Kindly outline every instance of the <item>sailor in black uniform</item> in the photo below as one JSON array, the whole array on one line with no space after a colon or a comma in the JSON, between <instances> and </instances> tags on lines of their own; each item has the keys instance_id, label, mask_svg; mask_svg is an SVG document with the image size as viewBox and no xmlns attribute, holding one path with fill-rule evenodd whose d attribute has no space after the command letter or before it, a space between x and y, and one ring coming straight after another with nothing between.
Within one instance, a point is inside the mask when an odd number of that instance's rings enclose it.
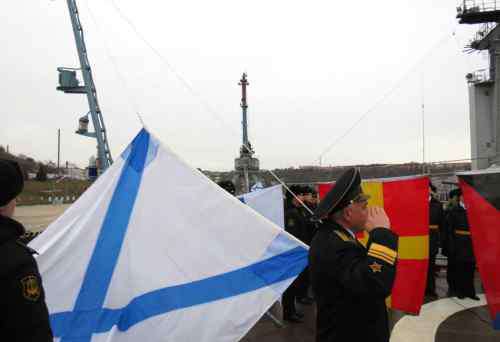
<instances>
[{"instance_id":1,"label":"sailor in black uniform","mask_svg":"<svg viewBox=\"0 0 500 342\"><path fill-rule=\"evenodd\" d=\"M301 207L304 200L304 187L297 185L291 185L290 190L294 193L287 192L285 207L285 230L292 235L303 242L305 242L307 238L307 222ZM283 312L283 319L292 323L298 323L302 322L303 314L296 310L296 301L298 301L308 275L305 269L292 283L283 294L282 300Z\"/></svg>"},{"instance_id":2,"label":"sailor in black uniform","mask_svg":"<svg viewBox=\"0 0 500 342\"><path fill-rule=\"evenodd\" d=\"M313 289L317 306L316 342L359 341L388 342L390 336L385 298L389 296L395 279L398 237L390 230L390 221L382 208L367 208L367 196L362 193L360 172L356 169L351 167L337 180L336 184L319 204L314 216L322 222L312 242L309 254L309 264ZM356 240L355 233L362 230L369 232L369 240L366 248Z\"/></svg>"},{"instance_id":3,"label":"sailor in black uniform","mask_svg":"<svg viewBox=\"0 0 500 342\"><path fill-rule=\"evenodd\" d=\"M432 184L430 184L429 214L429 257L426 292L426 295L433 298L437 297L435 284L436 262L436 257L438 253L440 242L440 232L442 229L443 217L444 217L442 205L437 196L437 188Z\"/></svg>"},{"instance_id":4,"label":"sailor in black uniform","mask_svg":"<svg viewBox=\"0 0 500 342\"><path fill-rule=\"evenodd\" d=\"M0 159L0 296L0 328L2 341L32 341L43 342L52 341L52 334L41 279L36 262L32 254L37 253L24 244L20 239L25 232L24 227L12 218L16 205L16 198L22 191L24 182L22 172L18 164L12 161Z\"/></svg>"},{"instance_id":5,"label":"sailor in black uniform","mask_svg":"<svg viewBox=\"0 0 500 342\"><path fill-rule=\"evenodd\" d=\"M447 230L449 234L449 253L448 258L452 260L454 267L452 274L453 289L458 298L462 299L466 297L475 300L479 300L474 285L474 277L476 265L471 236L466 209L463 200L462 194L460 189L456 189L453 195L458 197L458 204L451 207L448 214L447 221Z\"/></svg>"}]
</instances>

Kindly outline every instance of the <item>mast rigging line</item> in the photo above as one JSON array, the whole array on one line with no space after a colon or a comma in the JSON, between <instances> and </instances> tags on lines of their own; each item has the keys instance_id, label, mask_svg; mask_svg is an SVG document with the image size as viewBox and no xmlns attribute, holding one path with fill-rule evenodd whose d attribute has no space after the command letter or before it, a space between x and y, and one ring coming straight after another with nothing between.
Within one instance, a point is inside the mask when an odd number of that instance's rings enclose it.
<instances>
[{"instance_id":1,"label":"mast rigging line","mask_svg":"<svg viewBox=\"0 0 500 342\"><path fill-rule=\"evenodd\" d=\"M449 39L455 35L455 30L452 30L452 33L447 32L434 44L427 51L396 83L393 87L392 87L377 101L348 128L345 133L340 136L324 149L320 154L318 159L321 161L324 155L328 153L341 141L346 137L370 114L380 105L386 101L394 92L400 88L402 84L427 58L437 47L444 43Z\"/></svg>"},{"instance_id":2,"label":"mast rigging line","mask_svg":"<svg viewBox=\"0 0 500 342\"><path fill-rule=\"evenodd\" d=\"M117 76L121 82L124 89L127 95L127 100L134 111L136 113L139 120L142 125L145 126L140 114L139 106L135 99L127 81L124 75L120 72L118 64L116 58L112 54L108 42L104 33L96 18L96 17L89 5L88 1L85 1L86 7L90 17L95 26L98 33L102 40L102 44L104 48L106 54L109 60L113 66Z\"/></svg>"},{"instance_id":3,"label":"mast rigging line","mask_svg":"<svg viewBox=\"0 0 500 342\"><path fill-rule=\"evenodd\" d=\"M110 0L112 6L115 10L120 18L130 27L135 34L164 64L167 68L188 91L195 98L199 101L199 102L205 109L208 112L227 129L231 130L232 128L227 125L224 120L222 120L214 109L210 105L201 95L200 93L196 91L192 85L179 73L162 53L156 48L153 45L137 28L130 18L125 14L117 4L115 0Z\"/></svg>"},{"instance_id":4,"label":"mast rigging line","mask_svg":"<svg viewBox=\"0 0 500 342\"><path fill-rule=\"evenodd\" d=\"M111 4L123 21L127 23L137 36L165 65L183 85L215 119L232 133L239 135L234 129L226 124L226 123L209 104L173 66L162 54L157 48L156 49L137 28L134 24L124 13L117 4L115 0L110 0ZM323 151L320 157L321 158L327 153L353 130L372 112L398 89L403 81L404 81L422 64L433 51L436 48L455 35L455 30L452 30L452 35L448 32L441 37L403 76L392 88L351 126L348 131L336 140ZM305 209L312 214L312 210L299 199L296 194L292 192L282 179L281 179L271 170L267 170ZM249 149L249 146L243 145Z\"/></svg>"},{"instance_id":5,"label":"mast rigging line","mask_svg":"<svg viewBox=\"0 0 500 342\"><path fill-rule=\"evenodd\" d=\"M217 113L191 85L175 69L169 61L143 36L132 22L123 12L118 6L114 0L110 0L112 5L119 15L132 29L137 36L137 37L141 39L145 45L149 47L154 54L158 57L184 86L203 106L211 115L231 132L236 135L239 135L233 128L227 125ZM267 170L304 208L311 214L313 214L313 212L275 173L271 170ZM246 144L242 145L251 151L251 147Z\"/></svg>"}]
</instances>

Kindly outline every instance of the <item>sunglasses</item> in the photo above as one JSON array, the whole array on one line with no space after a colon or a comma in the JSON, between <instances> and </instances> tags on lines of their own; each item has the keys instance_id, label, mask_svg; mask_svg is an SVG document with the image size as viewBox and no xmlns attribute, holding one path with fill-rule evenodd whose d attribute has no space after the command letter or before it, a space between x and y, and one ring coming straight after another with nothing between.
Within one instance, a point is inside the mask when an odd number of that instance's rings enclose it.
<instances>
[{"instance_id":1,"label":"sunglasses","mask_svg":"<svg viewBox=\"0 0 500 342\"><path fill-rule=\"evenodd\" d=\"M364 203L368 202L368 201L370 197L369 195L363 193L359 193L354 199L350 200L350 204L357 203Z\"/></svg>"}]
</instances>

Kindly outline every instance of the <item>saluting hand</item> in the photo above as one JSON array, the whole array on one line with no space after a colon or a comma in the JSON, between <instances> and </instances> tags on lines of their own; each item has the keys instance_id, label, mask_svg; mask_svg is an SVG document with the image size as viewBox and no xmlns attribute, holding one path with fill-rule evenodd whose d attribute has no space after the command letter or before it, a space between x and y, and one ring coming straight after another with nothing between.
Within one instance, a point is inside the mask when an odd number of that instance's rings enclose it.
<instances>
[{"instance_id":1,"label":"saluting hand","mask_svg":"<svg viewBox=\"0 0 500 342\"><path fill-rule=\"evenodd\" d=\"M366 231L370 232L371 231L376 228L385 228L390 229L390 221L384 209L380 207L369 207L368 210L368 215L367 220L365 226Z\"/></svg>"}]
</instances>

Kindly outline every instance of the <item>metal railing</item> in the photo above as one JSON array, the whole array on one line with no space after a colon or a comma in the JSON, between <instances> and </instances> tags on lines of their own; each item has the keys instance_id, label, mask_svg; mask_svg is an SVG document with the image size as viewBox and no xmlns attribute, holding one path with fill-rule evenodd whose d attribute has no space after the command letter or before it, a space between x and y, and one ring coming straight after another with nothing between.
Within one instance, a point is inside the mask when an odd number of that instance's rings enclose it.
<instances>
[{"instance_id":1,"label":"metal railing","mask_svg":"<svg viewBox=\"0 0 500 342\"><path fill-rule=\"evenodd\" d=\"M486 37L497 25L497 23L489 22L490 23L486 23L482 24L480 29L475 33L473 38L472 41L480 41Z\"/></svg>"},{"instance_id":2,"label":"metal railing","mask_svg":"<svg viewBox=\"0 0 500 342\"><path fill-rule=\"evenodd\" d=\"M490 70L488 69L479 69L477 70L472 72L466 75L467 82L470 83L479 83L486 82L491 80L490 75Z\"/></svg>"},{"instance_id":3,"label":"metal railing","mask_svg":"<svg viewBox=\"0 0 500 342\"><path fill-rule=\"evenodd\" d=\"M465 0L461 1L461 7L457 8L458 12L462 14L465 13L484 12L500 10L500 1L494 0Z\"/></svg>"}]
</instances>

